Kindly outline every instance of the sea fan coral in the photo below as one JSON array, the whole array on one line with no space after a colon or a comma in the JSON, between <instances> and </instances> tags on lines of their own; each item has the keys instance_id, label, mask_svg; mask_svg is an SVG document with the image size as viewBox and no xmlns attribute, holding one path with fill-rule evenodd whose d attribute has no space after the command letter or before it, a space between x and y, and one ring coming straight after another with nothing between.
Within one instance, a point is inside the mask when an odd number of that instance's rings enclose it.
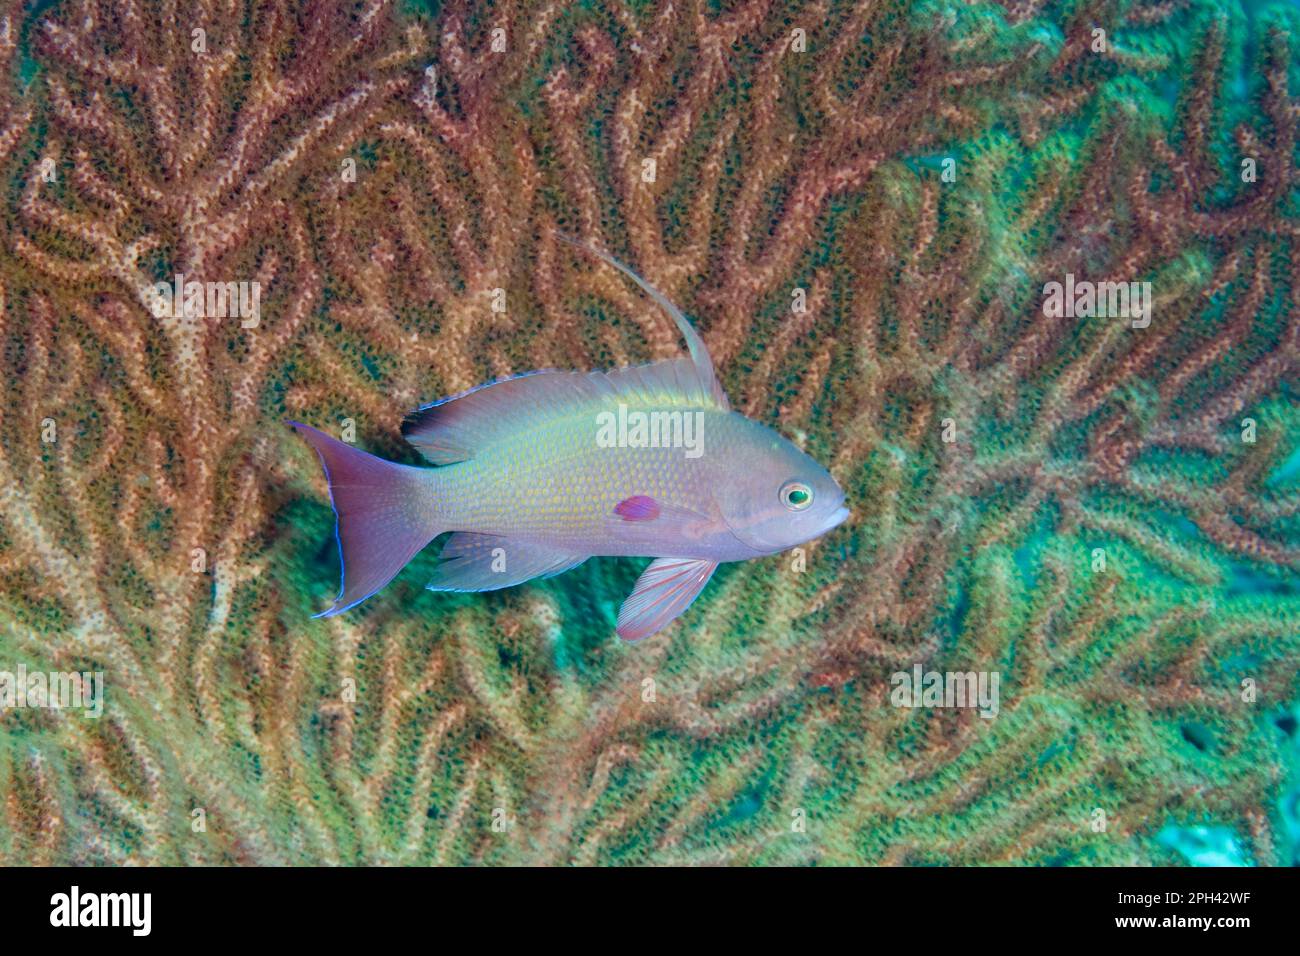
<instances>
[{"instance_id":1,"label":"sea fan coral","mask_svg":"<svg viewBox=\"0 0 1300 956\"><path fill-rule=\"evenodd\" d=\"M0 417L0 668L104 673L104 716L37 707L0 711L0 862L779 863L1180 862L1159 833L1169 824L1229 826L1257 863L1290 862L1276 803L1290 748L1277 719L1296 697L1300 656L1298 425L1297 10L1223 10L1213 1L957 4L936 0L448 3L434 10L354 1L67 0L11 9L0 22L0 163L6 172L0 299L6 394ZM540 367L602 368L677 355L675 331L624 279L556 240L561 231L617 252L693 315L735 404L832 466L855 515L812 549L721 569L691 613L645 644L620 645L612 621L641 563L600 558L558 578L482 595L429 594L429 555L358 610L318 621L338 582L331 513L315 460L280 423L287 415L411 463L396 426L410 407L491 379ZM914 669L999 675L997 713L893 706L891 689ZM256 316L160 315L153 288L177 277L206 284L258 283ZM1074 282L1150 284L1150 312L1116 317L1045 308L1045 287Z\"/></svg>"}]
</instances>

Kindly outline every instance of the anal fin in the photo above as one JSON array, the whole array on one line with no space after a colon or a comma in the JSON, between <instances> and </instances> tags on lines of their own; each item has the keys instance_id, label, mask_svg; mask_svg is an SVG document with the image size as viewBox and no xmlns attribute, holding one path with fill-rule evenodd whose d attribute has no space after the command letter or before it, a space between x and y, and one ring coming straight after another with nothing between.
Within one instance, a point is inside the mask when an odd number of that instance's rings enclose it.
<instances>
[{"instance_id":1,"label":"anal fin","mask_svg":"<svg viewBox=\"0 0 1300 956\"><path fill-rule=\"evenodd\" d=\"M449 539L441 554L441 563L426 588L437 591L489 591L512 586L539 577L549 577L571 569L586 560L587 555L575 555L507 536L481 533L457 532Z\"/></svg>"},{"instance_id":2,"label":"anal fin","mask_svg":"<svg viewBox=\"0 0 1300 956\"><path fill-rule=\"evenodd\" d=\"M617 634L628 642L638 641L660 630L687 609L710 579L717 566L717 561L673 558L659 558L652 562L640 576L632 593L624 602L618 615Z\"/></svg>"}]
</instances>

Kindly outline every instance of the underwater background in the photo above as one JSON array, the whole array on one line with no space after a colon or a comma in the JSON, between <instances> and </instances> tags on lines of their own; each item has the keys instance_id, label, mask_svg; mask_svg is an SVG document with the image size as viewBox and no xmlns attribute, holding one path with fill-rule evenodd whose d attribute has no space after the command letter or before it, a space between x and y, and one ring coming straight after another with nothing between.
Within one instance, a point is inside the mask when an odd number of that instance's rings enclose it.
<instances>
[{"instance_id":1,"label":"underwater background","mask_svg":"<svg viewBox=\"0 0 1300 956\"><path fill-rule=\"evenodd\" d=\"M0 262L0 670L103 672L103 716L32 706L0 709L0 863L657 864L1295 864L1300 850L1300 207L1297 203L1300 7L1278 3L1193 0L966 3L953 0L652 0L465 3L9 0L0 21L0 162L5 184ZM690 612L644 644L620 643L613 619L645 562L601 557L558 577L484 595L428 593L436 545L354 612L313 621L338 590L333 515L315 457L281 422L291 416L394 460L418 462L398 431L408 409L488 380L539 368L607 368L679 355L673 326L625 281L555 239L559 230L615 252L693 316L736 409L779 430L828 467L847 492L853 518L804 552L722 567ZM999 713L891 706L891 675L915 668L1000 674ZM260 283L260 320L155 316L144 290L179 273L196 281ZM1044 285L1067 279L1151 283L1151 321L1045 314Z\"/></svg>"}]
</instances>

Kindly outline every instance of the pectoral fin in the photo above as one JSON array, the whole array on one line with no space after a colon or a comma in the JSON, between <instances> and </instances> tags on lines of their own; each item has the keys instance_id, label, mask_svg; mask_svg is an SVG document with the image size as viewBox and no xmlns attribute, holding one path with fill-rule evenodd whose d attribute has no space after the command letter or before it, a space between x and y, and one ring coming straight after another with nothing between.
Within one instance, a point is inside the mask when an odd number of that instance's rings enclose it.
<instances>
[{"instance_id":1,"label":"pectoral fin","mask_svg":"<svg viewBox=\"0 0 1300 956\"><path fill-rule=\"evenodd\" d=\"M687 609L710 579L717 566L717 562L701 560L670 558L660 558L651 563L641 575L631 595L624 601L618 617L617 632L622 639L631 642L638 641L660 630Z\"/></svg>"},{"instance_id":2,"label":"pectoral fin","mask_svg":"<svg viewBox=\"0 0 1300 956\"><path fill-rule=\"evenodd\" d=\"M685 545L703 541L720 530L721 522L719 517L642 495L635 495L618 503L605 520L605 532L611 540L637 548L633 553L653 554L670 544Z\"/></svg>"}]
</instances>

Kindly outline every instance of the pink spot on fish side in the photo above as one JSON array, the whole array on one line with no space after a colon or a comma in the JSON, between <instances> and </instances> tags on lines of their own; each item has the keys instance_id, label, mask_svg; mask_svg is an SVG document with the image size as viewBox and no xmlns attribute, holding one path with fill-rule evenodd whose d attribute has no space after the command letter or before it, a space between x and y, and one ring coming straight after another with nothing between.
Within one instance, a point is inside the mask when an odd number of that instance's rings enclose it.
<instances>
[{"instance_id":1,"label":"pink spot on fish side","mask_svg":"<svg viewBox=\"0 0 1300 956\"><path fill-rule=\"evenodd\" d=\"M659 517L661 511L657 502L652 497L637 495L624 499L615 506L614 512L627 521L648 521Z\"/></svg>"}]
</instances>

